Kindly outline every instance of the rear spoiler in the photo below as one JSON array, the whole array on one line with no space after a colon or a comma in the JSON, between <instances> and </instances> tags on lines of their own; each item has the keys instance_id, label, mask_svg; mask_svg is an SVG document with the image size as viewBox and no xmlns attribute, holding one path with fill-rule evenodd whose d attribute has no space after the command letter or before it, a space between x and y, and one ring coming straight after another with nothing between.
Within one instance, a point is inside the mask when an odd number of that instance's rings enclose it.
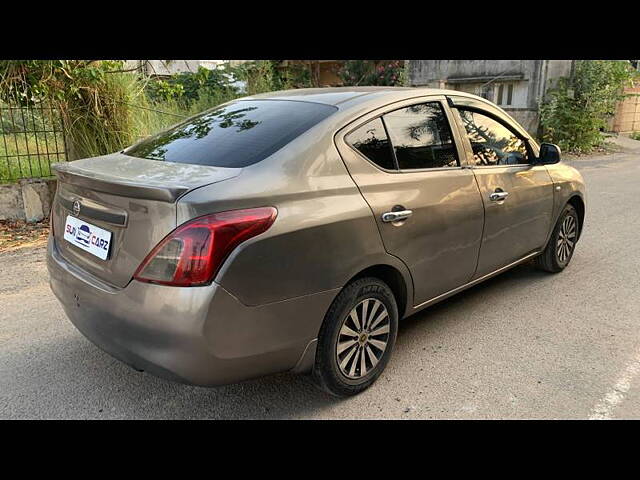
<instances>
[{"instance_id":1,"label":"rear spoiler","mask_svg":"<svg viewBox=\"0 0 640 480\"><path fill-rule=\"evenodd\" d=\"M112 176L102 173L98 173L82 169L72 163L57 163L52 165L52 168L55 172L60 182L76 185L96 191L103 192L119 196L124 196L134 198L155 200L165 202L172 203L193 188L192 186L180 185L174 185L165 187L156 185L143 185L125 180L116 176Z\"/></svg>"}]
</instances>

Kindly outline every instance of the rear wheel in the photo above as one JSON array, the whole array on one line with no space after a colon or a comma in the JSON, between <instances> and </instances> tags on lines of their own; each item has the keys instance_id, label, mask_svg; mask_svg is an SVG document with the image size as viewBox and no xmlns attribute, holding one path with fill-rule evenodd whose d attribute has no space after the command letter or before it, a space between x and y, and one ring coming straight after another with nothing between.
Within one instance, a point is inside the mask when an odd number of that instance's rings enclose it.
<instances>
[{"instance_id":1,"label":"rear wheel","mask_svg":"<svg viewBox=\"0 0 640 480\"><path fill-rule=\"evenodd\" d=\"M579 231L579 220L578 215L573 205L567 204L559 217L550 239L543 253L536 258L536 266L541 269L552 273L556 273L561 271L569 264L575 249Z\"/></svg>"},{"instance_id":2,"label":"rear wheel","mask_svg":"<svg viewBox=\"0 0 640 480\"><path fill-rule=\"evenodd\" d=\"M388 362L396 339L398 319L397 305L392 292L386 284L377 278L367 277L353 282L346 286L336 298L327 313L320 331L313 374L315 381L322 389L336 396L349 396L357 394L369 387L380 375Z\"/></svg>"}]
</instances>

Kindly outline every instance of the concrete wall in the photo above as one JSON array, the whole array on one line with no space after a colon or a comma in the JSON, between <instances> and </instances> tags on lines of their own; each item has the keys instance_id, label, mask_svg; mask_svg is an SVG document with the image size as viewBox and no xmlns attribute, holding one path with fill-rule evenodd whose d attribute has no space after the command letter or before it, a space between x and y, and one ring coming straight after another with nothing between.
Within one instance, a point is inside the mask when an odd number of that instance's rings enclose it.
<instances>
[{"instance_id":1,"label":"concrete wall","mask_svg":"<svg viewBox=\"0 0 640 480\"><path fill-rule=\"evenodd\" d=\"M501 105L501 107L516 119L531 135L536 135L539 123L539 105L546 91L555 84L558 78L570 75L573 61L569 60L411 60L407 62L409 82L413 86L429 86L437 88L446 88L480 94L476 90L483 85L498 85L502 82L511 82L514 86L514 98L511 106ZM496 101L495 94L488 99Z\"/></svg>"},{"instance_id":2,"label":"concrete wall","mask_svg":"<svg viewBox=\"0 0 640 480\"><path fill-rule=\"evenodd\" d=\"M608 129L613 132L628 134L635 132L640 132L640 85L632 87L626 88L625 93L629 96L617 104L615 115L610 119Z\"/></svg>"},{"instance_id":3,"label":"concrete wall","mask_svg":"<svg viewBox=\"0 0 640 480\"><path fill-rule=\"evenodd\" d=\"M539 114L537 110L531 109L513 109L505 108L504 110L508 112L528 133L534 137L536 137L538 132L539 120Z\"/></svg>"},{"instance_id":4,"label":"concrete wall","mask_svg":"<svg viewBox=\"0 0 640 480\"><path fill-rule=\"evenodd\" d=\"M56 183L56 179L31 179L27 180L21 180L20 183L0 185L0 220L25 220L28 222L35 222L40 221L49 216L54 195L55 195Z\"/></svg>"}]
</instances>

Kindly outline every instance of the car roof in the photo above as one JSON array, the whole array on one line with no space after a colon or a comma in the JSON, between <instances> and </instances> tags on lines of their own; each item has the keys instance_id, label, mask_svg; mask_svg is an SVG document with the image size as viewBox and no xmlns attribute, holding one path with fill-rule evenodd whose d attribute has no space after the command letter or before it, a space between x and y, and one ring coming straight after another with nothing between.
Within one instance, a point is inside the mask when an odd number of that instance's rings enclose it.
<instances>
[{"instance_id":1,"label":"car roof","mask_svg":"<svg viewBox=\"0 0 640 480\"><path fill-rule=\"evenodd\" d=\"M336 106L342 109L381 99L381 97L397 100L419 96L438 95L451 95L466 96L485 101L480 97L465 92L443 89L416 87L367 86L362 87L346 87L304 88L271 92L244 97L240 100L251 100L255 99L268 100L285 100L313 102Z\"/></svg>"},{"instance_id":2,"label":"car roof","mask_svg":"<svg viewBox=\"0 0 640 480\"><path fill-rule=\"evenodd\" d=\"M456 90L420 87L367 86L360 87L351 86L347 87L333 87L294 89L271 92L240 98L233 101L258 100L281 100L311 102L334 106L338 109L337 115L333 116L335 120L348 122L369 111L400 101L429 96L446 96L465 97L488 106L492 112L499 112L501 117L508 119L510 124L523 135L529 136L522 126L506 112L497 105L479 96Z\"/></svg>"}]
</instances>

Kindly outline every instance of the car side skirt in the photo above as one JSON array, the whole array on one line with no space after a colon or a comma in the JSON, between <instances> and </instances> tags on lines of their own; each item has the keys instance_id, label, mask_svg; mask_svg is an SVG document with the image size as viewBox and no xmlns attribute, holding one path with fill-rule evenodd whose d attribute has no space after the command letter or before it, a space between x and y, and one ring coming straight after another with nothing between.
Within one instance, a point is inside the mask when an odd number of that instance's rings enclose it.
<instances>
[{"instance_id":1,"label":"car side skirt","mask_svg":"<svg viewBox=\"0 0 640 480\"><path fill-rule=\"evenodd\" d=\"M542 251L535 251L525 256L520 259L483 276L435 297L420 304L414 306L411 315L427 307L439 302L469 288L510 269L540 254Z\"/></svg>"}]
</instances>

